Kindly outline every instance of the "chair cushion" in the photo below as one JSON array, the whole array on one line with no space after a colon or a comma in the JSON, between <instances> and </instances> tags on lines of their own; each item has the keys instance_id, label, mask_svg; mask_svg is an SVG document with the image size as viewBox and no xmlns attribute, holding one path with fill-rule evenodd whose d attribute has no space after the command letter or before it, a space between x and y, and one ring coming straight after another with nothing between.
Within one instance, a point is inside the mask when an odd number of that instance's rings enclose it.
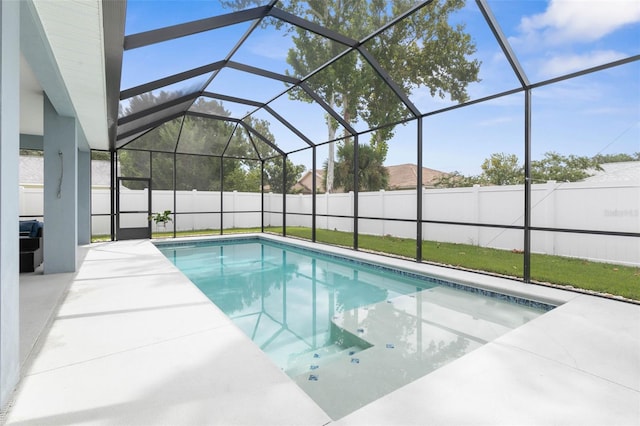
<instances>
[{"instance_id":1,"label":"chair cushion","mask_svg":"<svg viewBox=\"0 0 640 426\"><path fill-rule=\"evenodd\" d=\"M35 220L27 220L23 221L20 221L19 228L20 235L28 236L34 238L38 237L42 235L42 231L43 226L42 222Z\"/></svg>"}]
</instances>

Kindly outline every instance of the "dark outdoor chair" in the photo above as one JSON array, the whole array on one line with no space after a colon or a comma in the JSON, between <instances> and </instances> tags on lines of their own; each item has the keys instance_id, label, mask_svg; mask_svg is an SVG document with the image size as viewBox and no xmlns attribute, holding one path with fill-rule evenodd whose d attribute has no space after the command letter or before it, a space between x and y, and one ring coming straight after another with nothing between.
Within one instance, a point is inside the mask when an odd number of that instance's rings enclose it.
<instances>
[{"instance_id":1,"label":"dark outdoor chair","mask_svg":"<svg viewBox=\"0 0 640 426\"><path fill-rule=\"evenodd\" d=\"M36 220L27 220L25 221L20 221L19 234L20 232L20 240L19 244L20 252L20 272L33 272L43 261L43 248L42 244L43 228L43 223Z\"/></svg>"}]
</instances>

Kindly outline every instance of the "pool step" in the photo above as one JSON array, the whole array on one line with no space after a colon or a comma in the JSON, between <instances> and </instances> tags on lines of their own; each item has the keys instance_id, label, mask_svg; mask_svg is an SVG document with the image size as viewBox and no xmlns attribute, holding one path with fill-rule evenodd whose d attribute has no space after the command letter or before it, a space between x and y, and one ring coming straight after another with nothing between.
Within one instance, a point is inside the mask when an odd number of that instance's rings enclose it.
<instances>
[{"instance_id":1,"label":"pool step","mask_svg":"<svg viewBox=\"0 0 640 426\"><path fill-rule=\"evenodd\" d=\"M338 360L349 358L365 349L359 346L353 346L345 348L335 345L330 345L296 356L296 360L284 371L291 377L296 377L302 375L309 376L314 375L324 367Z\"/></svg>"}]
</instances>

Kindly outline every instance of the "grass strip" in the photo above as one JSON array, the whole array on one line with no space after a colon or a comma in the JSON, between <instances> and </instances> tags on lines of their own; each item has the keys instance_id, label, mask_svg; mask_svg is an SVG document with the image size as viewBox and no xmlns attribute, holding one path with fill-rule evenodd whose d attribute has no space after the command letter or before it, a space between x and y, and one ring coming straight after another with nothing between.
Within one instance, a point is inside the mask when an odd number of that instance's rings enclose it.
<instances>
[{"instance_id":1,"label":"grass strip","mask_svg":"<svg viewBox=\"0 0 640 426\"><path fill-rule=\"evenodd\" d=\"M625 297L631 299L640 300L640 268L614 264L589 261L582 259L532 253L531 258L531 279L537 282L566 286ZM472 245L426 241L422 241L422 260L462 268L488 272L518 278L523 278L523 253L519 252L481 247ZM415 258L416 250L416 240L389 236L358 235L359 248L411 258ZM317 229L316 234L316 241L349 247L353 246L353 233ZM311 239L311 229L287 227L287 235L307 239Z\"/></svg>"}]
</instances>

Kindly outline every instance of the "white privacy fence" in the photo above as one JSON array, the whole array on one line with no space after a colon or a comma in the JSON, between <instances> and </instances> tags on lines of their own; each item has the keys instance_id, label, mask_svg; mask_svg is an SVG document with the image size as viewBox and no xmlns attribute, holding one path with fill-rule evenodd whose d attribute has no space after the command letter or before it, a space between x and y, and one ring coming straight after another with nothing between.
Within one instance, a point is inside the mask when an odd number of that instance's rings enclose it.
<instances>
[{"instance_id":1,"label":"white privacy fence","mask_svg":"<svg viewBox=\"0 0 640 426\"><path fill-rule=\"evenodd\" d=\"M531 226L541 228L579 229L612 232L640 233L640 186L627 183L606 184L549 182L545 184L532 185L532 203ZM437 222L457 222L512 226L524 226L524 186L477 187L466 188L432 189L423 191L423 220ZM630 237L558 232L531 231L531 247L533 252L634 265L640 265L640 237ZM368 192L360 193L358 203L358 230L360 234L387 235L416 238L416 190ZM523 230L435 223L424 223L422 231L424 240L469 244L509 250L523 250ZM322 214L353 216L353 194L325 194L317 196L317 228L353 231L353 219L322 217ZM287 199L287 213L311 213L311 196L289 195ZM311 218L289 214L287 218L287 226L310 226ZM366 217L384 218L388 220L373 220Z\"/></svg>"},{"instance_id":2,"label":"white privacy fence","mask_svg":"<svg viewBox=\"0 0 640 426\"><path fill-rule=\"evenodd\" d=\"M522 185L423 190L423 232L424 240L470 244L509 250L523 250L523 230L436 223L431 222L459 222L521 227L524 223L524 193ZM640 186L628 183L605 184L550 182L532 186L532 210L531 223L533 227L640 233ZM177 191L174 203L174 191L152 191L152 212L175 211L179 213L174 222L167 225L166 230L220 229L221 216L218 212L223 208L223 228L260 227L262 203L260 193L224 192L222 201L219 192ZM640 238L634 237L539 231L531 231L531 245L534 252L634 265L640 265ZM416 238L416 190L361 192L358 201L358 229L361 234L386 235ZM354 193L317 195L316 202L316 228L353 232ZM286 195L287 226L311 227L312 195ZM283 195L269 193L264 195L264 226L282 226ZM21 188L20 215L42 215L42 188ZM123 189L121 199L127 210L146 209L147 192ZM92 213L109 215L110 210L110 190L94 189L92 195ZM109 216L93 216L92 234L110 234Z\"/></svg>"}]
</instances>

